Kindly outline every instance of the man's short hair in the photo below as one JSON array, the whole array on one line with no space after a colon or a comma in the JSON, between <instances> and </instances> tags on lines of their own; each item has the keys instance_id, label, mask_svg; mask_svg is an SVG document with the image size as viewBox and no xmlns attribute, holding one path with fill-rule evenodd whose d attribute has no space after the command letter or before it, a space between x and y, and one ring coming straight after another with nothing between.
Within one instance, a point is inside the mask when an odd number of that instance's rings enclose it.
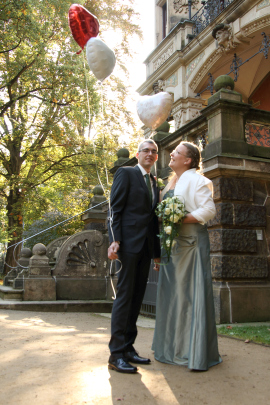
<instances>
[{"instance_id":1,"label":"man's short hair","mask_svg":"<svg viewBox=\"0 0 270 405\"><path fill-rule=\"evenodd\" d=\"M142 145L145 143L149 143L154 145L158 151L158 146L155 142L154 140L150 139L144 139L138 146L138 152L142 149Z\"/></svg>"}]
</instances>

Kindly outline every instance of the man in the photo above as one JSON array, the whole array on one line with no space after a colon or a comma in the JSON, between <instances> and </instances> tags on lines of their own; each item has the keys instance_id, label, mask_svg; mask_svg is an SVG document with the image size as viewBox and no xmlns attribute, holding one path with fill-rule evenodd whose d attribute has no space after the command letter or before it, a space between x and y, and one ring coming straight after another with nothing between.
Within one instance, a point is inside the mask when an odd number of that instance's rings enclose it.
<instances>
[{"instance_id":1,"label":"man","mask_svg":"<svg viewBox=\"0 0 270 405\"><path fill-rule=\"evenodd\" d=\"M111 324L111 338L109 343L110 355L108 367L113 370L125 373L136 373L138 368L128 363L149 364L151 359L140 357L133 346L137 333L136 324L146 287L151 259L155 258L157 264L160 260L160 245L158 237L158 219L154 212L159 199L158 191L155 180L150 171L157 159L158 147L152 139L141 142L136 155L139 164L134 167L122 167L117 170L111 190L111 221L109 227L110 245L108 251L108 257L112 260L118 259L121 263L120 270L118 274L117 293L113 306Z\"/></svg>"}]
</instances>

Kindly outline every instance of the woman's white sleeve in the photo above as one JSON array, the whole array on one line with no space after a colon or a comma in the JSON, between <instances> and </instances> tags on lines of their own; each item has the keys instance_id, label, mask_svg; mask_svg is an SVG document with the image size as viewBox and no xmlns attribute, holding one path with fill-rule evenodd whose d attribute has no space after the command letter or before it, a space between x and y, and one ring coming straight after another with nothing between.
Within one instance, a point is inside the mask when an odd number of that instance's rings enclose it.
<instances>
[{"instance_id":1,"label":"woman's white sleeve","mask_svg":"<svg viewBox=\"0 0 270 405\"><path fill-rule=\"evenodd\" d=\"M216 211L215 205L212 196L213 190L213 186L212 182L207 179L202 179L205 181L200 182L196 189L194 198L197 209L191 212L192 216L194 216L201 224L205 224L210 219L214 218Z\"/></svg>"}]
</instances>

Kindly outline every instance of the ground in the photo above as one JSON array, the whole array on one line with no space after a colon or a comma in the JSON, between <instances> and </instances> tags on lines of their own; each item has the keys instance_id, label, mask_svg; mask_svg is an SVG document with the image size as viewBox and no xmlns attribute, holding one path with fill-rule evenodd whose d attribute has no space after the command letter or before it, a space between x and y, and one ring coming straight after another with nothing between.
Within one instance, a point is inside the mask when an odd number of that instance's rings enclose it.
<instances>
[{"instance_id":1,"label":"ground","mask_svg":"<svg viewBox=\"0 0 270 405\"><path fill-rule=\"evenodd\" d=\"M158 405L193 405L200 404L215 405L270 404L269 386L270 372L270 348L260 345L223 337L219 337L219 349L223 362L205 372L193 372L184 367L167 365L155 361L151 349L154 321L149 321L139 328L136 348L141 355L148 356L152 359L151 365L139 367L139 373L135 375L125 375L107 369L107 362L109 355L108 344L110 328L110 318L101 315L86 313L49 313L0 310L0 354L1 358L0 379L1 384L0 395L0 403L7 405L74 405L81 404L108 405L124 404L133 405L151 404Z\"/></svg>"}]
</instances>

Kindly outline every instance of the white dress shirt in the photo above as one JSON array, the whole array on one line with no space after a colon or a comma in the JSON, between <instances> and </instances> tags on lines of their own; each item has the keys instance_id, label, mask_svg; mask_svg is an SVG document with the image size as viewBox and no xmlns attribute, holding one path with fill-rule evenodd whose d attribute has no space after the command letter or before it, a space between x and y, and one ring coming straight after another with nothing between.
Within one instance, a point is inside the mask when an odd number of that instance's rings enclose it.
<instances>
[{"instance_id":1,"label":"white dress shirt","mask_svg":"<svg viewBox=\"0 0 270 405\"><path fill-rule=\"evenodd\" d=\"M197 219L199 223L204 224L215 216L216 210L214 202L212 197L213 191L213 186L212 181L201 175L197 173L195 168L187 170L183 173L177 182L174 191L174 195L178 197L182 197L184 201L186 210L190 213Z\"/></svg>"}]
</instances>

